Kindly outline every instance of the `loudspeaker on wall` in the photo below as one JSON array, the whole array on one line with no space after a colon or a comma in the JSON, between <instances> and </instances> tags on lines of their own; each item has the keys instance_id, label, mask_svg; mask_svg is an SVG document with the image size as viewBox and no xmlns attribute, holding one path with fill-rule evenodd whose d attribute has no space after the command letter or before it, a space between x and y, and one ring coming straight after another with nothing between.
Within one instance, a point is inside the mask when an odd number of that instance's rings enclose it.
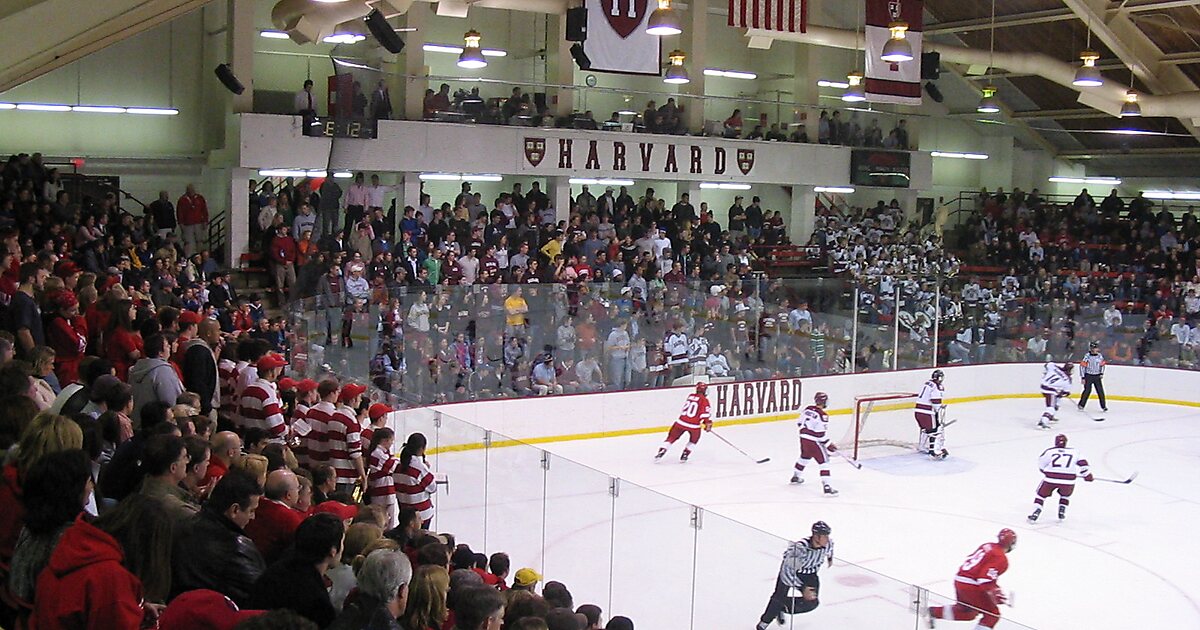
<instances>
[{"instance_id":1,"label":"loudspeaker on wall","mask_svg":"<svg viewBox=\"0 0 1200 630\"><path fill-rule=\"evenodd\" d=\"M405 46L404 42L379 9L374 9L363 19L372 35L389 53L396 54L401 52Z\"/></svg>"},{"instance_id":2,"label":"loudspeaker on wall","mask_svg":"<svg viewBox=\"0 0 1200 630\"><path fill-rule=\"evenodd\" d=\"M215 68L215 74L222 84L231 92L237 95L241 95L244 91L244 86L234 74L230 66L226 63L222 63Z\"/></svg>"}]
</instances>

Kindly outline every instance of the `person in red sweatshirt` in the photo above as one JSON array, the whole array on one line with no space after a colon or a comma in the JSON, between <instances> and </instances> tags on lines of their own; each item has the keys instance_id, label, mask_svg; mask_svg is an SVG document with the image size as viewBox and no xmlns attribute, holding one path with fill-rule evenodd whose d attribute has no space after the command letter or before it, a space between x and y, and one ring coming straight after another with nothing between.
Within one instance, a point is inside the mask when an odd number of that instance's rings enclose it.
<instances>
[{"instance_id":1,"label":"person in red sweatshirt","mask_svg":"<svg viewBox=\"0 0 1200 630\"><path fill-rule=\"evenodd\" d=\"M208 247L208 236L207 232L209 220L207 205L204 197L196 192L193 184L188 184L185 194L180 197L176 205L177 213L177 222L180 227L185 255L189 257Z\"/></svg>"},{"instance_id":2,"label":"person in red sweatshirt","mask_svg":"<svg viewBox=\"0 0 1200 630\"><path fill-rule=\"evenodd\" d=\"M161 499L138 493L130 495L110 512L92 522L83 514L66 530L38 579L31 626L40 630L98 630L143 627L145 622L152 624L164 606L152 602L165 602L170 582L173 524Z\"/></svg>"},{"instance_id":3,"label":"person in red sweatshirt","mask_svg":"<svg viewBox=\"0 0 1200 630\"><path fill-rule=\"evenodd\" d=\"M254 518L244 529L247 536L253 540L267 564L271 564L280 559L291 545L296 529L306 516L295 508L298 501L300 488L297 476L290 471L282 469L269 472L264 489L264 497L260 502Z\"/></svg>"},{"instance_id":4,"label":"person in red sweatshirt","mask_svg":"<svg viewBox=\"0 0 1200 630\"><path fill-rule=\"evenodd\" d=\"M68 290L60 290L51 295L48 300L54 309L46 327L47 344L55 350L54 369L60 383L73 383L79 380L79 366L85 352L88 341L88 328L85 318L80 315L78 300L75 294Z\"/></svg>"},{"instance_id":5,"label":"person in red sweatshirt","mask_svg":"<svg viewBox=\"0 0 1200 630\"><path fill-rule=\"evenodd\" d=\"M288 289L296 284L295 264L297 257L297 243L291 235L287 226L280 225L272 242L270 252L276 289L280 306L286 302Z\"/></svg>"}]
</instances>

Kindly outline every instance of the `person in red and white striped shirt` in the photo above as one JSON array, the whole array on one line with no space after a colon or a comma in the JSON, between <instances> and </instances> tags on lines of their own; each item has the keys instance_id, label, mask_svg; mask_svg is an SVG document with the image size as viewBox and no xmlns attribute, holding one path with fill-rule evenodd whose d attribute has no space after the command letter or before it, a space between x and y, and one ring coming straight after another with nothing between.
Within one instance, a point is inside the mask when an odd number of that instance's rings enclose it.
<instances>
[{"instance_id":1,"label":"person in red and white striped shirt","mask_svg":"<svg viewBox=\"0 0 1200 630\"><path fill-rule=\"evenodd\" d=\"M317 390L318 383L311 379L304 379L296 383L296 397L292 415L288 426L294 426L295 421L302 420L307 424L307 415L310 407L319 401ZM305 466L311 466L311 460L308 453L308 437L296 435L294 443L293 451L300 463Z\"/></svg>"},{"instance_id":2,"label":"person in red and white striped shirt","mask_svg":"<svg viewBox=\"0 0 1200 630\"><path fill-rule=\"evenodd\" d=\"M231 358L235 355L236 347L226 346L218 363L218 383L220 395L220 411L233 420L237 415L237 408L240 401L234 400L234 388L237 372L237 363Z\"/></svg>"},{"instance_id":3,"label":"person in red and white striped shirt","mask_svg":"<svg viewBox=\"0 0 1200 630\"><path fill-rule=\"evenodd\" d=\"M361 422L359 410L366 387L357 383L348 383L343 385L338 396L338 405L328 422L325 433L325 450L328 462L337 471L339 491L353 492L354 486L359 483L366 490L368 480L363 459L363 445L361 439Z\"/></svg>"},{"instance_id":4,"label":"person in red and white striped shirt","mask_svg":"<svg viewBox=\"0 0 1200 630\"><path fill-rule=\"evenodd\" d=\"M361 434L361 439L364 445L364 452L368 457L374 450L368 447L373 437L374 432L387 426L387 415L394 411L390 406L380 403L374 403L368 409L368 416L370 424L362 429Z\"/></svg>"},{"instance_id":5,"label":"person in red and white striped shirt","mask_svg":"<svg viewBox=\"0 0 1200 630\"><path fill-rule=\"evenodd\" d=\"M435 480L425 460L425 452L427 441L422 433L413 433L408 438L402 448L395 476L397 498L401 506L409 507L417 511L421 520L423 529L429 529L434 512L431 496L437 491Z\"/></svg>"},{"instance_id":6,"label":"person in red and white striped shirt","mask_svg":"<svg viewBox=\"0 0 1200 630\"><path fill-rule=\"evenodd\" d=\"M394 440L394 430L384 427L375 430L368 445L368 457L367 461L368 483L365 502L384 506L387 521L384 529L390 529L396 526L398 511L398 506L394 478L400 460L392 456L391 450Z\"/></svg>"},{"instance_id":7,"label":"person in red and white striped shirt","mask_svg":"<svg viewBox=\"0 0 1200 630\"><path fill-rule=\"evenodd\" d=\"M244 339L238 344L237 355L239 360L236 365L236 373L233 384L233 400L236 411L235 421L241 428L249 428L257 425L246 421L241 415L241 401L245 388L258 379L258 361L269 353L269 346L264 340L256 339Z\"/></svg>"},{"instance_id":8,"label":"person in red and white striped shirt","mask_svg":"<svg viewBox=\"0 0 1200 630\"><path fill-rule=\"evenodd\" d=\"M317 387L318 402L306 411L306 420L311 428L306 440L308 454L311 466L315 469L319 465L329 463L328 445L326 441L326 436L331 419L336 410L336 403L340 386L336 379L329 378L321 381Z\"/></svg>"},{"instance_id":9,"label":"person in red and white striped shirt","mask_svg":"<svg viewBox=\"0 0 1200 630\"><path fill-rule=\"evenodd\" d=\"M266 431L271 441L278 442L285 440L288 428L283 415L283 409L277 391L276 382L287 363L286 359L279 354L271 353L259 359L257 367L257 377L243 390L239 412L246 426L260 428Z\"/></svg>"}]
</instances>

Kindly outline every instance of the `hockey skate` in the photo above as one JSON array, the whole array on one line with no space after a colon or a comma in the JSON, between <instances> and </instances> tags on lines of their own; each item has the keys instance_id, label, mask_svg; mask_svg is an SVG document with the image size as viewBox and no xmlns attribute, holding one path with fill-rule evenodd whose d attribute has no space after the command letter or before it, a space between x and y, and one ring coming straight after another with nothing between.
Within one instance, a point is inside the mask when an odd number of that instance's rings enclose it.
<instances>
[{"instance_id":1,"label":"hockey skate","mask_svg":"<svg viewBox=\"0 0 1200 630\"><path fill-rule=\"evenodd\" d=\"M1035 523L1038 519L1041 513L1041 508L1037 508L1027 517L1028 523Z\"/></svg>"},{"instance_id":2,"label":"hockey skate","mask_svg":"<svg viewBox=\"0 0 1200 630\"><path fill-rule=\"evenodd\" d=\"M764 622L760 622L755 626L756 630L767 630L768 628L768 624Z\"/></svg>"},{"instance_id":3,"label":"hockey skate","mask_svg":"<svg viewBox=\"0 0 1200 630\"><path fill-rule=\"evenodd\" d=\"M835 497L838 495L838 491L831 486L825 483L824 487L823 492L826 497Z\"/></svg>"},{"instance_id":4,"label":"hockey skate","mask_svg":"<svg viewBox=\"0 0 1200 630\"><path fill-rule=\"evenodd\" d=\"M929 451L928 454L931 459L939 461L948 458L948 451L945 449L938 451Z\"/></svg>"},{"instance_id":5,"label":"hockey skate","mask_svg":"<svg viewBox=\"0 0 1200 630\"><path fill-rule=\"evenodd\" d=\"M1051 427L1044 417L1038 422L1037 427L1041 429L1050 429Z\"/></svg>"},{"instance_id":6,"label":"hockey skate","mask_svg":"<svg viewBox=\"0 0 1200 630\"><path fill-rule=\"evenodd\" d=\"M1066 506L1059 506L1058 514L1058 518L1060 521L1065 519L1066 510Z\"/></svg>"},{"instance_id":7,"label":"hockey skate","mask_svg":"<svg viewBox=\"0 0 1200 630\"><path fill-rule=\"evenodd\" d=\"M654 458L656 462L661 460L664 455L665 455L667 451L668 450L664 448L660 448Z\"/></svg>"},{"instance_id":8,"label":"hockey skate","mask_svg":"<svg viewBox=\"0 0 1200 630\"><path fill-rule=\"evenodd\" d=\"M794 474L791 478L790 483L798 485L804 483L804 479L798 475Z\"/></svg>"},{"instance_id":9,"label":"hockey skate","mask_svg":"<svg viewBox=\"0 0 1200 630\"><path fill-rule=\"evenodd\" d=\"M680 462L687 462L690 454L689 452L685 450L681 455L680 460Z\"/></svg>"}]
</instances>

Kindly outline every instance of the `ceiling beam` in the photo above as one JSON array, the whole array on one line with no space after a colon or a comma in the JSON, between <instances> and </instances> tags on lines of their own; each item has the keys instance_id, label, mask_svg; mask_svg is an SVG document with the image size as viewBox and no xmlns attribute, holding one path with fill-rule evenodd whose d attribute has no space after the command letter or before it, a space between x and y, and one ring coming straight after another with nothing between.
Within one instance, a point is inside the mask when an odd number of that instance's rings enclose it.
<instances>
[{"instance_id":1,"label":"ceiling beam","mask_svg":"<svg viewBox=\"0 0 1200 630\"><path fill-rule=\"evenodd\" d=\"M1041 110L1023 111L1011 113L1012 119L1023 120L1036 120L1041 119L1064 120L1107 119L1111 119L1112 116L1104 112L1090 108L1079 108L1077 109Z\"/></svg>"},{"instance_id":2,"label":"ceiling beam","mask_svg":"<svg viewBox=\"0 0 1200 630\"><path fill-rule=\"evenodd\" d=\"M1184 65L1200 63L1200 53L1190 52L1185 53L1175 53L1163 55L1157 62L1161 64L1174 65Z\"/></svg>"},{"instance_id":3,"label":"ceiling beam","mask_svg":"<svg viewBox=\"0 0 1200 630\"><path fill-rule=\"evenodd\" d=\"M1167 157L1200 155L1200 147L1186 147L1186 148L1114 149L1097 149L1074 151L1064 151L1059 153L1058 157L1065 159L1082 160L1109 157L1134 158L1159 157Z\"/></svg>"},{"instance_id":4,"label":"ceiling beam","mask_svg":"<svg viewBox=\"0 0 1200 630\"><path fill-rule=\"evenodd\" d=\"M1067 7L1047 10L1028 12L996 17L995 28L1006 28L1046 22L1053 22L1079 19L1076 13ZM1197 0L1128 0L1124 2L1114 1L1108 3L1105 13L1127 14L1191 6L1195 6ZM991 22L989 17L965 20L930 24L925 25L923 34L927 36L946 33L961 33L991 29Z\"/></svg>"}]
</instances>

